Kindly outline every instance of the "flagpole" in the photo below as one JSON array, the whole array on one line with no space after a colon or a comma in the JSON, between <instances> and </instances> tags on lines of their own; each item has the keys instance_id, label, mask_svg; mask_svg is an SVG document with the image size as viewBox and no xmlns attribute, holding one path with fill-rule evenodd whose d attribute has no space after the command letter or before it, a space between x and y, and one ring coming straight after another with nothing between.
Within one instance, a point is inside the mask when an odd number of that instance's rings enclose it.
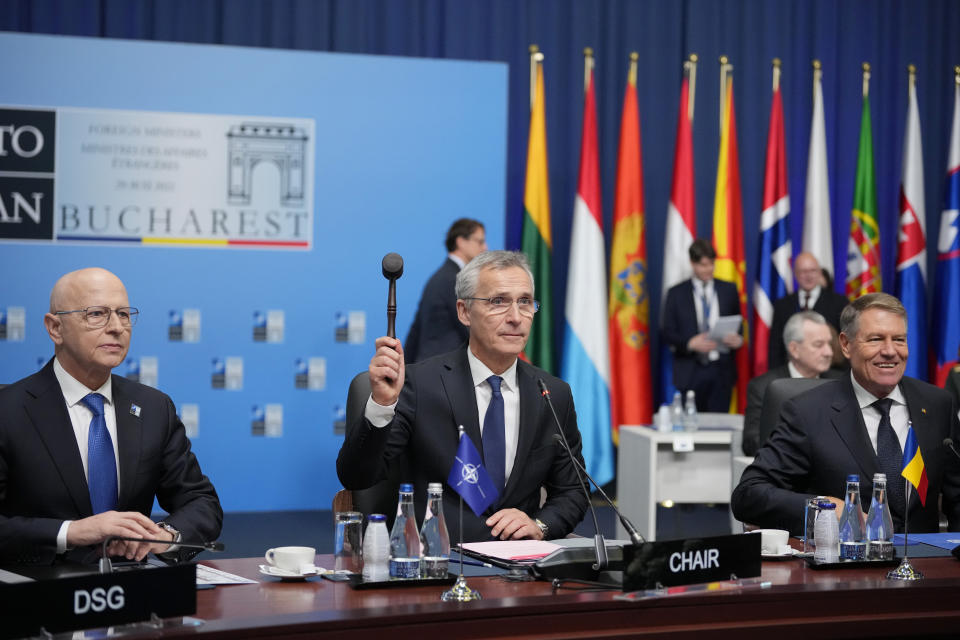
<instances>
[{"instance_id":1,"label":"flagpole","mask_svg":"<svg viewBox=\"0 0 960 640\"><path fill-rule=\"evenodd\" d=\"M724 121L728 78L733 69L733 65L729 63L729 58L725 55L719 56L720 70L720 107L719 111L720 129L722 132Z\"/></svg>"},{"instance_id":2,"label":"flagpole","mask_svg":"<svg viewBox=\"0 0 960 640\"><path fill-rule=\"evenodd\" d=\"M689 120L692 126L694 118L695 95L696 81L696 76L698 57L697 53L692 53L684 64L684 67L688 74L688 103L687 107Z\"/></svg>"},{"instance_id":3,"label":"flagpole","mask_svg":"<svg viewBox=\"0 0 960 640\"><path fill-rule=\"evenodd\" d=\"M908 536L908 522L910 495L912 487L912 483L901 473L901 479L905 485L904 518L904 532L903 555L900 565L895 569L891 570L887 575L887 579L895 580L916 581L924 578L923 573L913 567L907 556ZM908 433L912 432L912 421L908 421Z\"/></svg>"},{"instance_id":4,"label":"flagpole","mask_svg":"<svg viewBox=\"0 0 960 640\"><path fill-rule=\"evenodd\" d=\"M536 44L532 44L529 46L530 68L530 73L529 77L530 87L530 109L532 112L535 103L536 87L536 78L539 64L541 63L544 57Z\"/></svg>"},{"instance_id":5,"label":"flagpole","mask_svg":"<svg viewBox=\"0 0 960 640\"><path fill-rule=\"evenodd\" d=\"M467 584L463 571L464 562L463 555L463 496L458 490L459 500L458 519L459 517L458 550L460 558L460 566L458 578L455 583L449 590L445 591L441 594L441 601L465 602L483 599L480 592L470 588ZM465 431L463 425L458 425L458 443L465 435Z\"/></svg>"}]
</instances>

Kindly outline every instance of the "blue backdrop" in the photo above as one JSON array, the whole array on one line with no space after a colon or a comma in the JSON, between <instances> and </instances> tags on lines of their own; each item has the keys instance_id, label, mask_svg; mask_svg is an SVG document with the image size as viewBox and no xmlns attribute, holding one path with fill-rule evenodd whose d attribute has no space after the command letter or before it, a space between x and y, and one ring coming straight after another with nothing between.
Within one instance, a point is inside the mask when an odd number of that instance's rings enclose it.
<instances>
[{"instance_id":1,"label":"blue backdrop","mask_svg":"<svg viewBox=\"0 0 960 640\"><path fill-rule=\"evenodd\" d=\"M398 284L398 331L407 333L423 283L444 259L443 237L451 219L464 214L486 221L495 248L504 234L506 114L506 65L500 64L14 34L0 34L0 57L20 62L0 68L0 104L310 118L315 120L314 231L312 251L175 248L99 244L0 243L0 309L26 308L25 341L0 341L0 382L11 382L33 372L52 355L52 345L42 326L50 290L59 274L94 264L112 270L125 281L132 305L141 309L128 358L158 357L159 385L177 404L199 406L199 435L192 440L203 468L216 485L226 510L327 508L339 484L333 467L342 439L333 429L351 377L367 367L375 337L385 332L386 283L381 272L381 257L393 250L405 256L405 272ZM202 313L201 341L194 343L168 341L168 313L193 308ZM243 357L244 380L241 391L211 389L213 358ZM279 439L252 435L252 409L270 404L283 405L283 435ZM294 388L297 359L326 358L326 389L316 391ZM279 343L253 342L255 312L285 311L284 340ZM359 344L335 341L338 315L356 311L366 313L365 339ZM71 169L59 166L58 177Z\"/></svg>"}]
</instances>

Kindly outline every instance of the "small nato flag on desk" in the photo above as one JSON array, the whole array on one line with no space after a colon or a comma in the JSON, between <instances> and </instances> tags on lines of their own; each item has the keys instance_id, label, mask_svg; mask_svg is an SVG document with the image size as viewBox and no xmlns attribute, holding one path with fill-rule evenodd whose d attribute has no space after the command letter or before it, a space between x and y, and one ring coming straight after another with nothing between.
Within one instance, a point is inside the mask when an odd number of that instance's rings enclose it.
<instances>
[{"instance_id":1,"label":"small nato flag on desk","mask_svg":"<svg viewBox=\"0 0 960 640\"><path fill-rule=\"evenodd\" d=\"M448 484L463 498L478 517L492 504L497 500L498 492L484 466L480 455L469 437L461 431L455 460L448 477Z\"/></svg>"}]
</instances>

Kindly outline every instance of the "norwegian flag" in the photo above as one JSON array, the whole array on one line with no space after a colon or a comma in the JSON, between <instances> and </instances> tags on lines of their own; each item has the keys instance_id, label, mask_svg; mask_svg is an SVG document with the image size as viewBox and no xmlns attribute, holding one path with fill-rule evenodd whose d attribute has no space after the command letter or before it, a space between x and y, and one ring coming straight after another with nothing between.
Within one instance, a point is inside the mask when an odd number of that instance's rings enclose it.
<instances>
[{"instance_id":1,"label":"norwegian flag","mask_svg":"<svg viewBox=\"0 0 960 640\"><path fill-rule=\"evenodd\" d=\"M941 301L942 306L940 312L934 314L934 346L936 357L935 384L942 387L950 370L957 362L960 345L960 229L958 225L960 214L960 73L955 82L955 101L949 155L944 209L941 215L938 242L938 256L935 285L935 299Z\"/></svg>"},{"instance_id":2,"label":"norwegian flag","mask_svg":"<svg viewBox=\"0 0 960 640\"><path fill-rule=\"evenodd\" d=\"M783 110L780 88L778 82L772 99L766 155L766 165L763 196L763 209L760 220L760 235L758 269L753 295L755 338L753 362L753 375L759 375L767 371L769 335L773 317L773 302L792 291L791 266L792 248L788 230L788 217L790 210L788 189Z\"/></svg>"},{"instance_id":3,"label":"norwegian flag","mask_svg":"<svg viewBox=\"0 0 960 640\"><path fill-rule=\"evenodd\" d=\"M900 198L900 212L895 291L906 309L908 321L907 341L911 354L906 364L905 374L926 380L928 365L926 297L926 256L925 211L921 132L914 75L911 73L908 92L908 110L904 141Z\"/></svg>"}]
</instances>

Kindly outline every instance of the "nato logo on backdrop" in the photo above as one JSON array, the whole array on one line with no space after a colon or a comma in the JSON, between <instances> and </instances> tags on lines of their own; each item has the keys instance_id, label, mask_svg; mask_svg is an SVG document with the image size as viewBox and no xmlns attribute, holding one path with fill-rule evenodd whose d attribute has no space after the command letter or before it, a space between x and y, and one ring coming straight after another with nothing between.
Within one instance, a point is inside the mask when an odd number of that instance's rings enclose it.
<instances>
[{"instance_id":1,"label":"nato logo on backdrop","mask_svg":"<svg viewBox=\"0 0 960 640\"><path fill-rule=\"evenodd\" d=\"M0 112L0 240L51 240L54 236L53 224L56 115L54 110L2 108Z\"/></svg>"},{"instance_id":2,"label":"nato logo on backdrop","mask_svg":"<svg viewBox=\"0 0 960 640\"><path fill-rule=\"evenodd\" d=\"M21 342L25 340L25 307L12 306L5 309L0 308L0 340L4 340L12 342Z\"/></svg>"},{"instance_id":3,"label":"nato logo on backdrop","mask_svg":"<svg viewBox=\"0 0 960 640\"><path fill-rule=\"evenodd\" d=\"M173 310L169 311L168 340L172 342L181 342L196 343L200 341L201 327L201 313L199 309L184 309L183 311Z\"/></svg>"},{"instance_id":4,"label":"nato logo on backdrop","mask_svg":"<svg viewBox=\"0 0 960 640\"><path fill-rule=\"evenodd\" d=\"M127 365L127 371L126 378L136 382L156 388L158 387L158 358L154 356L143 356L138 359L134 358L130 358L126 361Z\"/></svg>"},{"instance_id":5,"label":"nato logo on backdrop","mask_svg":"<svg viewBox=\"0 0 960 640\"><path fill-rule=\"evenodd\" d=\"M280 437L283 435L283 408L282 404L266 404L263 408L259 405L253 405L251 413L251 436Z\"/></svg>"},{"instance_id":6,"label":"nato logo on backdrop","mask_svg":"<svg viewBox=\"0 0 960 640\"><path fill-rule=\"evenodd\" d=\"M243 357L228 357L226 358L212 358L211 388L215 389L241 390L243 386Z\"/></svg>"},{"instance_id":7,"label":"nato logo on backdrop","mask_svg":"<svg viewBox=\"0 0 960 640\"><path fill-rule=\"evenodd\" d=\"M324 390L326 381L326 360L322 357L310 357L309 359L297 358L295 362L295 372L294 385L295 389Z\"/></svg>"},{"instance_id":8,"label":"nato logo on backdrop","mask_svg":"<svg viewBox=\"0 0 960 640\"><path fill-rule=\"evenodd\" d=\"M335 315L335 341L340 343L361 344L365 341L366 325L366 315L364 311L352 311L348 312L337 312Z\"/></svg>"},{"instance_id":9,"label":"nato logo on backdrop","mask_svg":"<svg viewBox=\"0 0 960 640\"><path fill-rule=\"evenodd\" d=\"M284 338L285 315L283 310L270 310L265 313L258 311L254 311L253 322L253 342L282 343Z\"/></svg>"}]
</instances>

